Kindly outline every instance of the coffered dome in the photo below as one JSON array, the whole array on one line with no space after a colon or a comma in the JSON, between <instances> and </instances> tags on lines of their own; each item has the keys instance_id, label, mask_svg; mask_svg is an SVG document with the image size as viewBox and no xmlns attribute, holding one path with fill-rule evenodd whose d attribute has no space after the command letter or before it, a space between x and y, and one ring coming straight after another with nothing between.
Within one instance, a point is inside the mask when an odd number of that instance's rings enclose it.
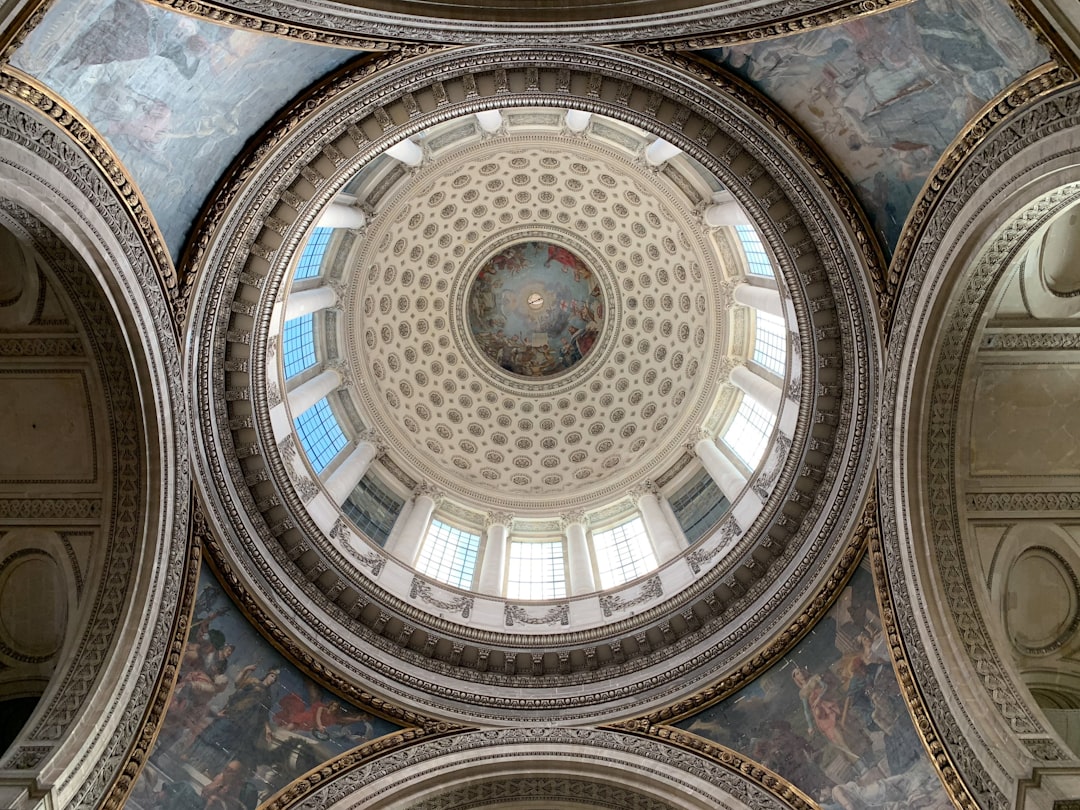
<instances>
[{"instance_id":1,"label":"coffered dome","mask_svg":"<svg viewBox=\"0 0 1080 810\"><path fill-rule=\"evenodd\" d=\"M689 78L600 50L570 59L554 50L529 52L493 69L494 50L457 53L452 84L392 70L364 90L366 111L386 93L378 112L342 114L352 91L329 95L261 170L248 174L238 196L261 208L266 225L240 271L227 226L209 242L207 256L240 284L199 293L205 368L226 365L222 388L198 396L227 403L233 448L204 446L204 462L229 467L239 500L222 508L234 514L237 564L275 574L255 591L344 671L363 661L364 680L437 712L494 717L545 715L549 701L569 720L610 715L648 695L670 701L661 673L685 665L712 679L771 633L757 628L763 598L772 620L796 609L842 548L841 501L861 498L869 447L862 429L873 347L853 338L876 330L848 319L871 317L860 271L829 245L852 238L827 192L775 136L737 96L702 95L699 118L661 103ZM220 332L209 310L224 306L232 325ZM619 692L601 700L604 680L619 672ZM511 686L529 697L476 689L477 684ZM621 104L599 101L609 81ZM433 114L420 113L417 99L435 100ZM557 101L538 88L566 86ZM721 649L688 663L723 636Z\"/></svg>"}]
</instances>

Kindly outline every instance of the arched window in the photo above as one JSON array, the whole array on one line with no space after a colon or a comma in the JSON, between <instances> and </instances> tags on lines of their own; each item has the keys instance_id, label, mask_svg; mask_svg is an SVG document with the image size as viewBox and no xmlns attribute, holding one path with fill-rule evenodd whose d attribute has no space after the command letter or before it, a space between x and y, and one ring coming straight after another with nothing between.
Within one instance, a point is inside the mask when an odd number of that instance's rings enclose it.
<instances>
[{"instance_id":1,"label":"arched window","mask_svg":"<svg viewBox=\"0 0 1080 810\"><path fill-rule=\"evenodd\" d=\"M786 354L787 334L783 320L769 313L757 309L755 313L755 321L756 327L753 360L767 370L783 378L786 368Z\"/></svg>"},{"instance_id":2,"label":"arched window","mask_svg":"<svg viewBox=\"0 0 1080 810\"><path fill-rule=\"evenodd\" d=\"M723 438L728 447L751 469L757 466L766 448L773 425L774 417L770 412L748 395L744 395L741 404Z\"/></svg>"},{"instance_id":3,"label":"arched window","mask_svg":"<svg viewBox=\"0 0 1080 810\"><path fill-rule=\"evenodd\" d=\"M294 280L301 280L315 277L319 275L323 257L334 229L332 228L317 227L313 231L298 262L294 276Z\"/></svg>"},{"instance_id":4,"label":"arched window","mask_svg":"<svg viewBox=\"0 0 1080 810\"><path fill-rule=\"evenodd\" d=\"M322 471L329 463L346 445L347 441L325 397L295 419L295 426L302 445L312 466L317 473Z\"/></svg>"},{"instance_id":5,"label":"arched window","mask_svg":"<svg viewBox=\"0 0 1080 810\"><path fill-rule=\"evenodd\" d=\"M510 547L506 594L509 599L532 600L564 598L566 594L566 581L563 543L559 541L511 541Z\"/></svg>"},{"instance_id":6,"label":"arched window","mask_svg":"<svg viewBox=\"0 0 1080 810\"><path fill-rule=\"evenodd\" d=\"M593 546L601 587L605 589L617 586L643 575L656 568L656 558L641 518L637 517L606 531L593 533Z\"/></svg>"},{"instance_id":7,"label":"arched window","mask_svg":"<svg viewBox=\"0 0 1080 810\"><path fill-rule=\"evenodd\" d=\"M283 334L283 352L285 377L289 378L313 366L317 362L314 343L313 314L307 314L290 320L285 323Z\"/></svg>"}]
</instances>

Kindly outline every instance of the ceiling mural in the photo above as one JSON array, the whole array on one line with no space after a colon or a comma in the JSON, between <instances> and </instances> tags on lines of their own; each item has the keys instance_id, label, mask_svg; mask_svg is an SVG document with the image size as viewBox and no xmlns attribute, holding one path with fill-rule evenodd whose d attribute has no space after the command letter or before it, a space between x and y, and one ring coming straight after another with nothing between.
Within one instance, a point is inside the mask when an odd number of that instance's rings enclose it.
<instances>
[{"instance_id":1,"label":"ceiling mural","mask_svg":"<svg viewBox=\"0 0 1080 810\"><path fill-rule=\"evenodd\" d=\"M782 107L821 145L852 183L887 256L893 252L908 213L939 157L975 114L1008 85L1051 57L1017 18L1004 0L921 0L893 10L801 34L705 52L710 58L740 74Z\"/></svg>"},{"instance_id":2,"label":"ceiling mural","mask_svg":"<svg viewBox=\"0 0 1080 810\"><path fill-rule=\"evenodd\" d=\"M199 578L199 592L176 686L153 753L126 807L136 810L191 810L198 808L253 808L302 774L334 756L401 728L351 705L313 683L260 636L226 594L205 564Z\"/></svg>"},{"instance_id":3,"label":"ceiling mural","mask_svg":"<svg viewBox=\"0 0 1080 810\"><path fill-rule=\"evenodd\" d=\"M505 248L483 263L468 293L467 318L471 333L484 354L499 367L517 376L545 377L567 370L584 358L597 342L604 315L601 287L586 263L568 248L551 242L529 241Z\"/></svg>"},{"instance_id":4,"label":"ceiling mural","mask_svg":"<svg viewBox=\"0 0 1080 810\"><path fill-rule=\"evenodd\" d=\"M12 64L41 81L73 105L104 137L129 170L148 201L174 260L178 260L186 236L207 194L248 139L263 126L282 105L315 80L354 56L354 52L314 46L213 24L171 12L139 0L58 0L12 58Z\"/></svg>"},{"instance_id":5,"label":"ceiling mural","mask_svg":"<svg viewBox=\"0 0 1080 810\"><path fill-rule=\"evenodd\" d=\"M832 607L809 634L776 665L747 688L677 725L727 747L742 751L783 776L819 803L822 810L948 810L953 807L914 729L894 673L886 639L883 634L868 561L863 561Z\"/></svg>"}]
</instances>

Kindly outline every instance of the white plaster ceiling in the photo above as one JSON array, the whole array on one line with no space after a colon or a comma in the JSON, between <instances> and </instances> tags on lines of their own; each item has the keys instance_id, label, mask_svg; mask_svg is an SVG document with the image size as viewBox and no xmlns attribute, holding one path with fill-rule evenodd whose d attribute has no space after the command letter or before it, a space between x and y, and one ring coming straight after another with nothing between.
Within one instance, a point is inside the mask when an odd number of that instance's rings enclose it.
<instances>
[{"instance_id":1,"label":"white plaster ceiling","mask_svg":"<svg viewBox=\"0 0 1080 810\"><path fill-rule=\"evenodd\" d=\"M514 132L469 146L411 172L382 200L356 251L348 283L346 328L353 397L365 423L379 431L395 461L415 478L429 482L473 506L508 508L521 512L594 507L621 496L630 485L659 474L679 458L708 415L721 383L715 367L726 352L728 333L722 291L724 274L714 243L685 195L663 174L619 151L578 136ZM521 378L495 368L478 347L465 321L466 295L479 267L502 247L529 239L545 239L573 250L589 264L601 284L606 312L597 346L574 368L553 377Z\"/></svg>"}]
</instances>

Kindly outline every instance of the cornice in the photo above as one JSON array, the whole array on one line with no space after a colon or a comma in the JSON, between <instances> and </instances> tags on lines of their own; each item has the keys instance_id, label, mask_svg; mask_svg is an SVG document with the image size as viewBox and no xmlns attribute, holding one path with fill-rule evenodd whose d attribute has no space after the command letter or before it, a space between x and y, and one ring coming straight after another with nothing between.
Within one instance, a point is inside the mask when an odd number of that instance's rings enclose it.
<instances>
[{"instance_id":1,"label":"cornice","mask_svg":"<svg viewBox=\"0 0 1080 810\"><path fill-rule=\"evenodd\" d=\"M655 724L646 720L638 720L617 724L611 727L625 733L641 737L658 739L683 750L692 752L737 773L763 790L791 810L818 810L816 802L783 777L765 766L734 750L700 736L666 724Z\"/></svg>"},{"instance_id":2,"label":"cornice","mask_svg":"<svg viewBox=\"0 0 1080 810\"><path fill-rule=\"evenodd\" d=\"M883 401L898 407L883 410L882 436L886 437L878 465L880 479L881 541L872 556L878 581L889 583L891 601L882 607L894 631L888 634L898 659L897 674L934 760L957 801L966 806L1004 807L1009 803L987 772L992 766L1000 777L1005 771L997 748L963 736L974 727L966 707L949 700L957 691L947 670L939 670L942 651L919 644L923 627L932 622L924 613L926 598L941 599L945 621L957 628L957 653L978 677L968 688L986 691L985 710L1000 713L1000 724L1019 736L1015 745L1036 760L1058 761L1064 754L1018 692L1011 676L992 652L995 646L977 608L959 533L957 495L951 473L955 451L955 412L959 383L987 297L1017 251L1033 233L1079 194L1074 184L1040 197L986 242L968 263L962 286L951 293L951 316L931 316L920 296L941 270L935 263L952 260L961 245L945 241L957 229L969 229L1020 185L1030 167L1022 155L1034 145L1080 125L1080 88L1073 84L1046 94L1007 115L947 181L922 233L896 299L888 362L897 371L885 379ZM903 482L894 470L909 465L912 449L899 442L901 420L912 419L898 393L914 384L907 343L941 321L940 334L935 334L934 368L925 394L930 422L924 433L926 470L918 482ZM904 577L912 556L913 531L931 531L934 539L934 588L917 578L913 584ZM923 490L928 527L909 528L901 503L907 489ZM993 190L984 186L1014 158L1020 167L1012 177L996 177ZM1038 161L1052 162L1066 153L1039 155ZM978 193L980 205L967 204Z\"/></svg>"},{"instance_id":3,"label":"cornice","mask_svg":"<svg viewBox=\"0 0 1080 810\"><path fill-rule=\"evenodd\" d=\"M143 716L137 737L128 752L126 761L101 800L100 810L122 810L139 776L153 749L169 706L179 673L181 660L189 635L191 619L194 609L202 557L200 537L206 532L205 520L195 506L195 497L193 489L189 496L189 510L193 518L190 522L186 557L179 581L177 606L172 618L172 626L161 668L157 674L149 704Z\"/></svg>"},{"instance_id":4,"label":"cornice","mask_svg":"<svg viewBox=\"0 0 1080 810\"><path fill-rule=\"evenodd\" d=\"M720 797L726 795L754 810L813 810L816 806L796 788L771 771L733 751L665 726L632 732L611 728L557 728L539 727L471 730L428 738L417 736L408 740L391 740L393 748L380 756L363 755L364 749L344 754L293 783L262 806L263 810L302 810L324 808L355 797L357 803L376 802L385 795L385 777L422 764L427 779L438 773L451 784L458 768L474 770L480 764L489 776L505 772L531 772L532 765L518 765L557 756L572 761L576 773L587 774L596 767L608 769L633 761L636 782L668 795L676 789L719 808L732 807ZM394 782L395 797L407 796L418 777ZM703 783L711 786L707 794L702 792ZM379 745L379 740L363 748Z\"/></svg>"}]
</instances>

